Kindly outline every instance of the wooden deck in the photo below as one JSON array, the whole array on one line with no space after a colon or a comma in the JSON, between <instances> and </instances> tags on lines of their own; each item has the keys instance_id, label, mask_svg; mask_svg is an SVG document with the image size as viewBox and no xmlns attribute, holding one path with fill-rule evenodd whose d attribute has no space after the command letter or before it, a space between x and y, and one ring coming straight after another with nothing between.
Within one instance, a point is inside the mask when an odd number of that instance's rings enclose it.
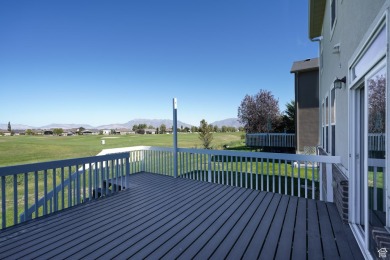
<instances>
[{"instance_id":1,"label":"wooden deck","mask_svg":"<svg viewBox=\"0 0 390 260\"><path fill-rule=\"evenodd\" d=\"M106 259L115 257L119 259L129 258L134 259L148 258L181 259L224 259L257 259L363 259L356 242L348 225L342 223L334 204L294 197L233 187L145 173L131 175L129 188L111 196L34 220L0 231L0 259L44 259L51 258L60 259L99 258Z\"/></svg>"}]
</instances>

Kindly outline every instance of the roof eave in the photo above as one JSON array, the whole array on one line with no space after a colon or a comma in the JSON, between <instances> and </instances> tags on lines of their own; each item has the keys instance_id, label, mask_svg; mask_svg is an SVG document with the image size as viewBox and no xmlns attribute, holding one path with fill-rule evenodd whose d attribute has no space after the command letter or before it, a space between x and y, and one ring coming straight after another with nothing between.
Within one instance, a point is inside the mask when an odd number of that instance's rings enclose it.
<instances>
[{"instance_id":1,"label":"roof eave","mask_svg":"<svg viewBox=\"0 0 390 260\"><path fill-rule=\"evenodd\" d=\"M326 4L326 0L309 0L309 38L312 39L316 38L321 36L323 22L325 11Z\"/></svg>"}]
</instances>

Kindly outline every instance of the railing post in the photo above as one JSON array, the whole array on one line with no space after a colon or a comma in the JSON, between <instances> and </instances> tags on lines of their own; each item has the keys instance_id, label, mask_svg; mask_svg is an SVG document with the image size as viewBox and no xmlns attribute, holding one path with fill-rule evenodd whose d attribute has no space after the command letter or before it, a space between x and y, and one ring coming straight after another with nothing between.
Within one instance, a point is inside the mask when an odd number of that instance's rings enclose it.
<instances>
[{"instance_id":1,"label":"railing post","mask_svg":"<svg viewBox=\"0 0 390 260\"><path fill-rule=\"evenodd\" d=\"M174 168L174 178L177 178L178 174L178 156L177 137L177 99L175 98L173 98L173 147L174 149L173 154L174 160L173 164Z\"/></svg>"},{"instance_id":2,"label":"railing post","mask_svg":"<svg viewBox=\"0 0 390 260\"><path fill-rule=\"evenodd\" d=\"M327 163L326 166L326 171L327 189L327 202L333 202L333 182L332 169L332 165L331 163Z\"/></svg>"}]
</instances>

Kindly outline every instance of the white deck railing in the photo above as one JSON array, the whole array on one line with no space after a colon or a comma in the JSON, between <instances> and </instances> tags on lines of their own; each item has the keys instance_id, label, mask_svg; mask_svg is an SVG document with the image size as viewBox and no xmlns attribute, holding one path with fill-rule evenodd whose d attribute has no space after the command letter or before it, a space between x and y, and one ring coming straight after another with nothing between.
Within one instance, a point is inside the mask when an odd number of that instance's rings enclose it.
<instances>
[{"instance_id":1,"label":"white deck railing","mask_svg":"<svg viewBox=\"0 0 390 260\"><path fill-rule=\"evenodd\" d=\"M326 178L327 183L322 183L322 173L331 176L332 172L332 164L340 162L340 156L328 156L306 155L233 151L178 148L177 158L178 163L177 167L178 177L187 178L221 184L248 188L279 193L288 195L329 201L333 201L333 189L328 187L332 187L332 178ZM135 147L103 150L100 154L106 154L125 151L130 152L130 158L135 151L142 151L142 156L141 170L143 171L166 175L174 176L174 152L173 148L141 146ZM327 167L322 167L323 163Z\"/></svg>"},{"instance_id":2,"label":"white deck railing","mask_svg":"<svg viewBox=\"0 0 390 260\"><path fill-rule=\"evenodd\" d=\"M295 146L295 134L279 133L254 133L252 134L246 134L246 146L253 147L275 147L294 148Z\"/></svg>"},{"instance_id":3,"label":"white deck railing","mask_svg":"<svg viewBox=\"0 0 390 260\"><path fill-rule=\"evenodd\" d=\"M116 192L116 190L103 189L103 180L120 176L126 176L130 174L129 153L107 155L39 163L4 167L0 167L1 195L1 228L8 226L14 225L27 220L55 212L93 199L98 197L98 193L105 193L105 196L112 192Z\"/></svg>"},{"instance_id":4,"label":"white deck railing","mask_svg":"<svg viewBox=\"0 0 390 260\"><path fill-rule=\"evenodd\" d=\"M143 171L159 174L175 176L174 156L177 155L177 177L247 188L315 199L333 201L332 178L327 178L326 185L322 183L322 175L331 176L332 163L340 163L340 157L307 155L211 150L178 148L176 155L173 148L139 146L133 147L103 150L98 156L60 161L5 167L0 167L1 193L1 229L15 224L85 202L103 195L108 195L116 190L109 189L105 180L114 179L127 183L126 175ZM320 167L323 163L327 167Z\"/></svg>"}]
</instances>

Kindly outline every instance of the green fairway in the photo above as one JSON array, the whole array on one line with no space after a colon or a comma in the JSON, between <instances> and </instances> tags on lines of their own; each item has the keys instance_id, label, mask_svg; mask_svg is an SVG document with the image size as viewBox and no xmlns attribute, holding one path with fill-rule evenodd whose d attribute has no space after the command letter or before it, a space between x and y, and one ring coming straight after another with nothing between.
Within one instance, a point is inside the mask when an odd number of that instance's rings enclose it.
<instances>
[{"instance_id":1,"label":"green fairway","mask_svg":"<svg viewBox=\"0 0 390 260\"><path fill-rule=\"evenodd\" d=\"M146 146L172 147L173 139L172 135L165 134L161 135L126 135L122 136L118 135L112 136L99 135L79 136L0 136L0 166L5 166L64 159L89 156L93 156L99 153L103 149L123 147L137 146L141 145ZM223 145L236 146L242 146L243 142L240 137L244 133L214 133L214 139L212 143L213 149L222 149ZM178 133L178 146L185 148L202 148L202 144L198 137L198 133ZM101 145L101 140L105 140L105 144Z\"/></svg>"}]
</instances>

